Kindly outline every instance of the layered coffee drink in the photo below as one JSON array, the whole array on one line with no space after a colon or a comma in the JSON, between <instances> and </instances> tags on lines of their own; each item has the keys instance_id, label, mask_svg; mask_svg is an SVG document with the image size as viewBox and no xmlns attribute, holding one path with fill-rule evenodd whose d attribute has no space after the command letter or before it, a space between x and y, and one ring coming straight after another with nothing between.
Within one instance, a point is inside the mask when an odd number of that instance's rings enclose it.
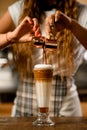
<instances>
[{"instance_id":1,"label":"layered coffee drink","mask_svg":"<svg viewBox=\"0 0 87 130\"><path fill-rule=\"evenodd\" d=\"M34 76L36 91L37 100L38 110L38 116L37 120L33 122L33 125L38 126L53 126L55 123L50 119L49 114L49 107L50 103L49 105L51 92L52 86L52 82L53 70L52 65L48 64L37 64L36 66L35 64L34 71Z\"/></svg>"},{"instance_id":2,"label":"layered coffee drink","mask_svg":"<svg viewBox=\"0 0 87 130\"><path fill-rule=\"evenodd\" d=\"M36 89L37 101L38 105L38 109L40 113L45 113L49 112L49 103L51 91L52 83L53 69L51 65L49 64L39 64L35 66L34 69L34 76Z\"/></svg>"}]
</instances>

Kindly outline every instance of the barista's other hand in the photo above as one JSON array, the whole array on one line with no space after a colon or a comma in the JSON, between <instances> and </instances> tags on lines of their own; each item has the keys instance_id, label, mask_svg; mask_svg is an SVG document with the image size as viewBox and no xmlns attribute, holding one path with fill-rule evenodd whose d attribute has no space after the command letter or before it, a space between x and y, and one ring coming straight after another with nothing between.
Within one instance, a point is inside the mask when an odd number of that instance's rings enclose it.
<instances>
[{"instance_id":1,"label":"barista's other hand","mask_svg":"<svg viewBox=\"0 0 87 130\"><path fill-rule=\"evenodd\" d=\"M63 30L65 28L70 29L71 27L71 18L67 16L63 13L60 11L56 11L55 14L51 15L50 16L46 18L46 27L45 25L46 34L49 38L51 32L52 33L53 33L54 36L56 36L56 33L59 31Z\"/></svg>"}]
</instances>

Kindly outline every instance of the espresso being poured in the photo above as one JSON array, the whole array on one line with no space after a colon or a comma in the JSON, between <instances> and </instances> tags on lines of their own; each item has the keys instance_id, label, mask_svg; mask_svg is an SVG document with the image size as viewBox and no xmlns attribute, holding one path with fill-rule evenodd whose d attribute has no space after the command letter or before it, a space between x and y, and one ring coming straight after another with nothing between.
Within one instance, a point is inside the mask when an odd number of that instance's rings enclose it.
<instances>
[{"instance_id":1,"label":"espresso being poured","mask_svg":"<svg viewBox=\"0 0 87 130\"><path fill-rule=\"evenodd\" d=\"M43 63L46 64L47 64L46 51L56 51L57 47L57 40L53 39L47 39L43 37L34 37L33 41L33 45L37 48L42 48L43 50Z\"/></svg>"}]
</instances>

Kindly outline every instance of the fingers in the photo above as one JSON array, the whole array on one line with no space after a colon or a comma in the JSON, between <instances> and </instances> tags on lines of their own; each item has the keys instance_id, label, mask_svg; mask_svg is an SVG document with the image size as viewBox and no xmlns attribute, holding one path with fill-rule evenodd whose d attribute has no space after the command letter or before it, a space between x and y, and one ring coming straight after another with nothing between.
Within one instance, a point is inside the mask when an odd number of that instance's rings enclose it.
<instances>
[{"instance_id":1,"label":"fingers","mask_svg":"<svg viewBox=\"0 0 87 130\"><path fill-rule=\"evenodd\" d=\"M15 32L19 35L29 32L34 32L32 30L34 25L33 20L29 17L27 15L17 27L15 30Z\"/></svg>"},{"instance_id":2,"label":"fingers","mask_svg":"<svg viewBox=\"0 0 87 130\"><path fill-rule=\"evenodd\" d=\"M23 19L22 24L26 24L27 26L27 23L29 27L30 25L30 30L28 30L32 32L30 33L32 33L36 36L41 36L41 32L37 18L33 18L33 19L27 16L26 16L24 20Z\"/></svg>"},{"instance_id":3,"label":"fingers","mask_svg":"<svg viewBox=\"0 0 87 130\"><path fill-rule=\"evenodd\" d=\"M22 24L27 24L31 26L32 28L34 25L33 21L30 17L26 16L21 23Z\"/></svg>"},{"instance_id":4,"label":"fingers","mask_svg":"<svg viewBox=\"0 0 87 130\"><path fill-rule=\"evenodd\" d=\"M58 22L61 16L61 12L60 11L56 11L55 16L55 22Z\"/></svg>"},{"instance_id":5,"label":"fingers","mask_svg":"<svg viewBox=\"0 0 87 130\"><path fill-rule=\"evenodd\" d=\"M45 29L47 37L49 40L51 38L52 40L55 36L55 23L54 25L55 21L55 15L50 15L46 20L46 21Z\"/></svg>"},{"instance_id":6,"label":"fingers","mask_svg":"<svg viewBox=\"0 0 87 130\"><path fill-rule=\"evenodd\" d=\"M47 37L49 37L49 35L51 31L50 25L55 21L53 20L52 16L50 16L46 18L45 27L45 29Z\"/></svg>"},{"instance_id":7,"label":"fingers","mask_svg":"<svg viewBox=\"0 0 87 130\"><path fill-rule=\"evenodd\" d=\"M39 24L37 19L35 18L33 18L34 25L33 28L34 33L35 31L35 36L41 36L42 35L41 32Z\"/></svg>"}]
</instances>

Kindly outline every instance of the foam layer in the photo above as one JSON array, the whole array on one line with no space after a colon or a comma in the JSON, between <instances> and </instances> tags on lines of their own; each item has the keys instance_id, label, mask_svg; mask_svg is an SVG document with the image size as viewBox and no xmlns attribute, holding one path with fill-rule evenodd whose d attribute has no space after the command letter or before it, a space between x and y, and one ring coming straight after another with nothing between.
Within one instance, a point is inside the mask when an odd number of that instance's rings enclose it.
<instances>
[{"instance_id":1,"label":"foam layer","mask_svg":"<svg viewBox=\"0 0 87 130\"><path fill-rule=\"evenodd\" d=\"M34 69L52 69L52 65L48 64L38 64L34 66Z\"/></svg>"}]
</instances>

